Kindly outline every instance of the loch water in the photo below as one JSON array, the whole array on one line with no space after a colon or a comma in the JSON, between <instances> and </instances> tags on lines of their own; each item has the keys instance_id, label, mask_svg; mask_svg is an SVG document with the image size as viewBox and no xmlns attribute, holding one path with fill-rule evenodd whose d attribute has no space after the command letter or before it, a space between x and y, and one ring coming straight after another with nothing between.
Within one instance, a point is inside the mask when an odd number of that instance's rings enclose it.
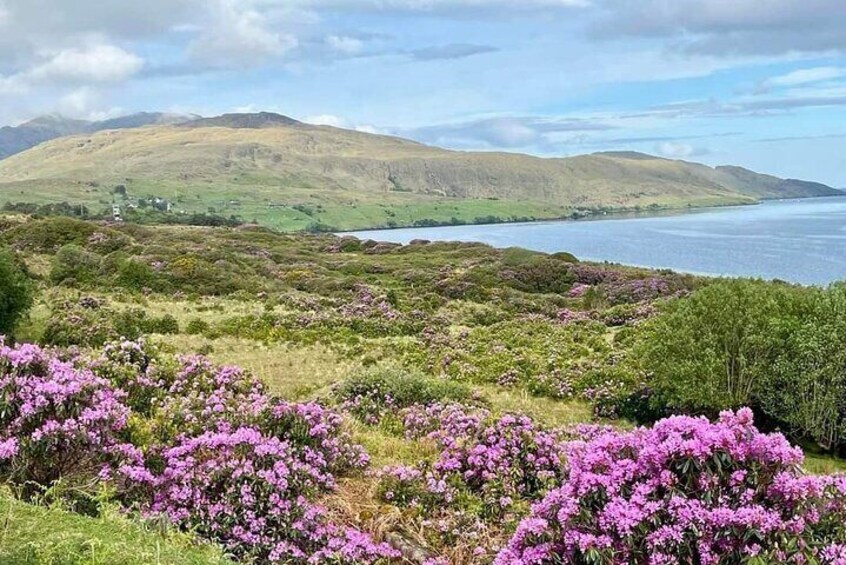
<instances>
[{"instance_id":1,"label":"loch water","mask_svg":"<svg viewBox=\"0 0 846 565\"><path fill-rule=\"evenodd\" d=\"M755 205L703 209L675 214L644 217L606 217L602 219L379 230L352 232L356 237L404 243L414 239L482 242L497 247L518 247L547 252L568 251L583 260L601 261L711 275L752 277L822 285L846 278L846 196L838 197L770 201Z\"/></svg>"}]
</instances>

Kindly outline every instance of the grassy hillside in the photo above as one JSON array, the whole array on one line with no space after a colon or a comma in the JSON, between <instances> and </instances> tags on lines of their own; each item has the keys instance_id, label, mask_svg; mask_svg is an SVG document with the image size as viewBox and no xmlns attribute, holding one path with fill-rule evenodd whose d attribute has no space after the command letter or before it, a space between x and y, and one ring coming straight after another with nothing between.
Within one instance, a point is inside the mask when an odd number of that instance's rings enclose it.
<instances>
[{"instance_id":1,"label":"grassy hillside","mask_svg":"<svg viewBox=\"0 0 846 565\"><path fill-rule=\"evenodd\" d=\"M245 114L198 120L187 124L104 131L89 135L58 138L0 162L0 201L85 204L95 213L110 205L119 186L121 205L134 205L138 198L159 197L176 213L210 212L285 230L295 230L313 226L338 229L556 218L614 209L640 209L749 203L768 198L821 196L840 193L823 185L783 180L735 168L713 169L707 166L634 153L605 153L557 159L543 159L520 154L456 152L427 146L408 140L301 123L275 114Z\"/></svg>"},{"instance_id":2,"label":"grassy hillside","mask_svg":"<svg viewBox=\"0 0 846 565\"><path fill-rule=\"evenodd\" d=\"M37 118L16 126L5 126L0 128L0 159L19 153L46 141L65 136L89 133L110 129L132 128L150 125L175 124L193 119L196 116L183 116L175 114L143 112L139 113L95 122L65 118L57 115L48 115Z\"/></svg>"}]
</instances>

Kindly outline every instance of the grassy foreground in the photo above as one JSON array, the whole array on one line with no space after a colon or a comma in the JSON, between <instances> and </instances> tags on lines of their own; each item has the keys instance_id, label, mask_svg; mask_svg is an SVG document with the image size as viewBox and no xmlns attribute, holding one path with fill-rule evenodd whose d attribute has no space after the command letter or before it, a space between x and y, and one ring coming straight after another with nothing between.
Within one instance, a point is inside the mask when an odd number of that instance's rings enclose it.
<instances>
[{"instance_id":1,"label":"grassy foreground","mask_svg":"<svg viewBox=\"0 0 846 565\"><path fill-rule=\"evenodd\" d=\"M116 514L93 518L57 509L36 506L16 500L6 491L0 494L0 516L3 520L0 535L0 563L7 565L157 565L226 565L231 563L219 550L210 545L199 545L196 540L184 534L174 533L162 534Z\"/></svg>"}]
</instances>

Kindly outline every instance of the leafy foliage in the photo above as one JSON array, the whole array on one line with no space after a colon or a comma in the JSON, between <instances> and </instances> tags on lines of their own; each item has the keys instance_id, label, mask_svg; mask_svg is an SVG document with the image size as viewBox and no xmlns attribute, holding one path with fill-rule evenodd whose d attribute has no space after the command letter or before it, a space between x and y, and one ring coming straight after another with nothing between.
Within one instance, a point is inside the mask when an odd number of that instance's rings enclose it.
<instances>
[{"instance_id":1,"label":"leafy foliage","mask_svg":"<svg viewBox=\"0 0 846 565\"><path fill-rule=\"evenodd\" d=\"M11 334L21 317L25 315L32 304L33 298L33 289L25 268L14 254L7 250L0 248L0 335Z\"/></svg>"}]
</instances>

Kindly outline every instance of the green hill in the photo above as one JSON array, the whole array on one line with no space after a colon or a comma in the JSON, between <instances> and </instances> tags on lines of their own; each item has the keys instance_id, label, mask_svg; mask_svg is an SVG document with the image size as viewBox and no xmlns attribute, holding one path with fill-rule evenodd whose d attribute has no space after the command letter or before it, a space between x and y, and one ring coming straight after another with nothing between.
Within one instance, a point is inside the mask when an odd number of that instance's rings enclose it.
<instances>
[{"instance_id":1,"label":"green hill","mask_svg":"<svg viewBox=\"0 0 846 565\"><path fill-rule=\"evenodd\" d=\"M124 206L136 205L138 198L156 197L169 203L173 213L212 212L283 229L301 229L315 225L344 229L565 217L612 209L643 209L749 203L768 198L825 196L842 193L824 185L776 178L735 167L719 168L636 153L604 153L564 158L539 158L521 154L449 151L394 137L305 124L275 113L225 115L177 124L102 131L52 140L0 161L0 201L85 204L98 212L111 204L117 186Z\"/></svg>"}]
</instances>

